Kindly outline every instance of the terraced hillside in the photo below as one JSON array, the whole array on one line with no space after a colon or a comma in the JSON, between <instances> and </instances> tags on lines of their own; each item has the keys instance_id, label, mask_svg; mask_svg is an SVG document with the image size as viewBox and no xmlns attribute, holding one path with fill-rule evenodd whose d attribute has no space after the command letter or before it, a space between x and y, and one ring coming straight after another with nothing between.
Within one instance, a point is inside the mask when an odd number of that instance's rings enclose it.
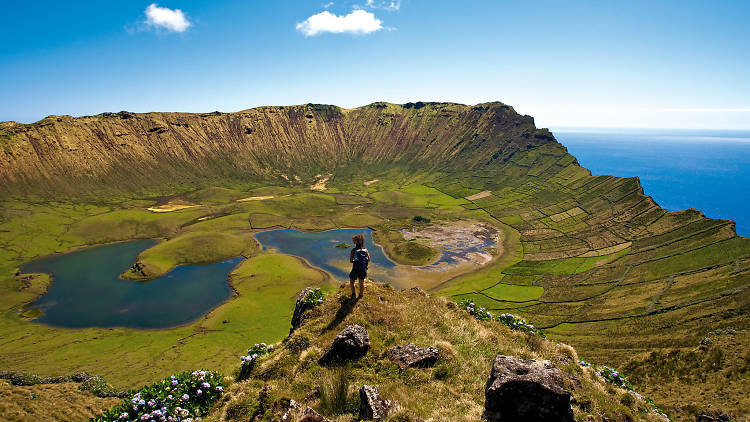
<instances>
[{"instance_id":1,"label":"terraced hillside","mask_svg":"<svg viewBox=\"0 0 750 422\"><path fill-rule=\"evenodd\" d=\"M548 331L550 337L573 344L583 358L637 372L636 385L677 416L705 412L709 404L742 418L750 415L750 402L736 393L749 390L747 330L750 326L750 241L736 235L731 221L706 219L698 210L667 212L645 195L637 179L590 175L547 130L535 128L533 120L498 102L478 105L377 103L351 110L319 105L259 108L229 114L119 113L77 118L52 116L31 125L4 123L0 127L0 242L3 246L0 268L5 345L0 345L0 365L50 372L50 364L23 361L24 353L45 353L59 344L34 338L59 332L23 320L22 307L45 289L47 281L14 274L20 264L38 255L99 243L147 237L171 239L161 249L194 238L222 239L232 235L248 258L259 252L236 238L271 226L315 230L366 224L383 230L405 226L415 214L443 223L461 219L476 219L495 224L504 235L503 255L478 272L462 275L432 288L434 292L457 300L470 299L491 310L516 313ZM83 337L97 335L101 350L112 351L128 337L148 346L139 353L193 353L222 339L213 361L218 367L233 359L232 342L220 336L222 311L240 318L261 318L232 301L196 325L167 331L159 338L136 331L66 333L72 345ZM130 370L138 382L158 378L155 367L128 360L129 370L97 364L94 373L123 375ZM664 375L652 353L673 353L674 375ZM263 262L282 258L262 254L247 263L255 271L272 269ZM289 266L317 284L324 283L316 272L288 262ZM718 332L735 339L698 347L703 339ZM249 271L239 269L235 276L240 289L250 289ZM58 351L72 370L82 363L66 353ZM145 211L167 205L178 210L164 213ZM263 336L280 336L280 330L263 327ZM280 300L290 300L294 292L274 292ZM233 338L259 334L236 331ZM651 368L662 377L647 377Z\"/></svg>"}]
</instances>

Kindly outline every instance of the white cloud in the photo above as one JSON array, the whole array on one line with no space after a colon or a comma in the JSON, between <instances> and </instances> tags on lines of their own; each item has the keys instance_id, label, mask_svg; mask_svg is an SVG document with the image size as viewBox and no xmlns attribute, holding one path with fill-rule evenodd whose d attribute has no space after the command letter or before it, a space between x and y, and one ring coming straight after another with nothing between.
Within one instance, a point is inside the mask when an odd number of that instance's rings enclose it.
<instances>
[{"instance_id":1,"label":"white cloud","mask_svg":"<svg viewBox=\"0 0 750 422\"><path fill-rule=\"evenodd\" d=\"M329 2L321 6L325 9L327 9L334 5L334 2L332 1Z\"/></svg>"},{"instance_id":2,"label":"white cloud","mask_svg":"<svg viewBox=\"0 0 750 422\"><path fill-rule=\"evenodd\" d=\"M186 17L182 10L178 9L171 9L164 7L160 7L155 3L149 5L145 10L146 20L145 22L147 26L157 29L164 29L171 32L184 32L191 26L191 22Z\"/></svg>"},{"instance_id":3,"label":"white cloud","mask_svg":"<svg viewBox=\"0 0 750 422\"><path fill-rule=\"evenodd\" d=\"M325 32L338 33L368 34L379 30L383 28L382 23L373 13L360 9L353 11L346 15L336 15L328 11L324 11L311 16L304 21L296 24L296 29L306 36L314 36Z\"/></svg>"},{"instance_id":4,"label":"white cloud","mask_svg":"<svg viewBox=\"0 0 750 422\"><path fill-rule=\"evenodd\" d=\"M367 6L371 8L378 9L383 9L389 11L398 11L400 8L400 0L389 1L377 0L367 0Z\"/></svg>"}]
</instances>

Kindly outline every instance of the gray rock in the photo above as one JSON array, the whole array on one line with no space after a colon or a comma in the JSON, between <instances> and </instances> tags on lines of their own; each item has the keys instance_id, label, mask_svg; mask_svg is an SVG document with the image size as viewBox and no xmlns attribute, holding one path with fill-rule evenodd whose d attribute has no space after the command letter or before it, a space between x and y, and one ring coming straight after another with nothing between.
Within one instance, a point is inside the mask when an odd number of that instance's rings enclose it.
<instances>
[{"instance_id":1,"label":"gray rock","mask_svg":"<svg viewBox=\"0 0 750 422\"><path fill-rule=\"evenodd\" d=\"M429 295L425 290L417 286L410 288L409 291L416 293L423 296L428 297Z\"/></svg>"},{"instance_id":2,"label":"gray rock","mask_svg":"<svg viewBox=\"0 0 750 422\"><path fill-rule=\"evenodd\" d=\"M324 417L318 413L313 409L311 407L307 407L303 412L299 422L331 422L330 420Z\"/></svg>"},{"instance_id":3,"label":"gray rock","mask_svg":"<svg viewBox=\"0 0 750 422\"><path fill-rule=\"evenodd\" d=\"M484 419L490 421L509 421L570 422L574 421L571 405L571 396L565 387L565 375L548 361L524 360L511 356L497 355L494 361L491 372L485 387L485 408Z\"/></svg>"},{"instance_id":4,"label":"gray rock","mask_svg":"<svg viewBox=\"0 0 750 422\"><path fill-rule=\"evenodd\" d=\"M365 356L370 346L369 336L366 329L358 325L348 325L335 337L330 348L319 360L319 364L329 364L338 361L356 359Z\"/></svg>"},{"instance_id":5,"label":"gray rock","mask_svg":"<svg viewBox=\"0 0 750 422\"><path fill-rule=\"evenodd\" d=\"M360 397L359 418L365 420L373 420L377 421L386 418L393 408L394 406L390 400L385 400L380 397L378 387L374 386L364 385L359 391Z\"/></svg>"},{"instance_id":6,"label":"gray rock","mask_svg":"<svg viewBox=\"0 0 750 422\"><path fill-rule=\"evenodd\" d=\"M405 345L399 345L391 348L388 353L388 358L395 363L402 369L409 367L419 367L421 368L430 367L434 365L439 357L439 350L435 347L420 348L413 343L409 343Z\"/></svg>"},{"instance_id":7,"label":"gray rock","mask_svg":"<svg viewBox=\"0 0 750 422\"><path fill-rule=\"evenodd\" d=\"M695 418L697 422L728 422L733 419L727 414L719 410L715 410L708 412L704 412Z\"/></svg>"},{"instance_id":8,"label":"gray rock","mask_svg":"<svg viewBox=\"0 0 750 422\"><path fill-rule=\"evenodd\" d=\"M305 305L304 301L308 294L314 290L310 287L306 287L306 288L299 292L296 298L296 302L294 311L291 323L290 335L298 328L302 325L302 318L304 311L308 309Z\"/></svg>"}]
</instances>

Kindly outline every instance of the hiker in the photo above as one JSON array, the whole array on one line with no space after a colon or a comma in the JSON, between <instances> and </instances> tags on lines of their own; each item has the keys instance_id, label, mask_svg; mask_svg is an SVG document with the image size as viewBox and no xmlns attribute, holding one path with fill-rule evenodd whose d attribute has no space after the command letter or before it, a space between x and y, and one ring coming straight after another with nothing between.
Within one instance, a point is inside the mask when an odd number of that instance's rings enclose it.
<instances>
[{"instance_id":1,"label":"hiker","mask_svg":"<svg viewBox=\"0 0 750 422\"><path fill-rule=\"evenodd\" d=\"M370 257L368 250L364 246L365 239L363 234L358 234L352 237L352 240L355 246L350 253L350 261L352 264L352 269L349 275L350 279L350 284L352 292L352 298L356 295L354 282L357 278L359 281L359 297L363 297L364 287L364 280L367 275L367 270Z\"/></svg>"}]
</instances>

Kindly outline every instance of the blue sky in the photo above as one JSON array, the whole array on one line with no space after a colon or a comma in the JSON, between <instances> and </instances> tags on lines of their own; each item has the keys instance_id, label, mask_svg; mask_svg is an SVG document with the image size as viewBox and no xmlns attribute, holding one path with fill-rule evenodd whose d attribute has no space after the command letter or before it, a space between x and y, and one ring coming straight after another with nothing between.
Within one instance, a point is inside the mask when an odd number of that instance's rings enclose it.
<instances>
[{"instance_id":1,"label":"blue sky","mask_svg":"<svg viewBox=\"0 0 750 422\"><path fill-rule=\"evenodd\" d=\"M262 105L281 105L313 102L353 107L376 101L451 101L470 104L498 99L535 118L539 126L708 128L750 129L750 1L444 1L440 0L276 1L223 0L203 1L167 0L158 2L128 0L111 2L77 1L5 2L0 35L0 120L35 121L51 114L89 115L107 111L235 111Z\"/></svg>"}]
</instances>

